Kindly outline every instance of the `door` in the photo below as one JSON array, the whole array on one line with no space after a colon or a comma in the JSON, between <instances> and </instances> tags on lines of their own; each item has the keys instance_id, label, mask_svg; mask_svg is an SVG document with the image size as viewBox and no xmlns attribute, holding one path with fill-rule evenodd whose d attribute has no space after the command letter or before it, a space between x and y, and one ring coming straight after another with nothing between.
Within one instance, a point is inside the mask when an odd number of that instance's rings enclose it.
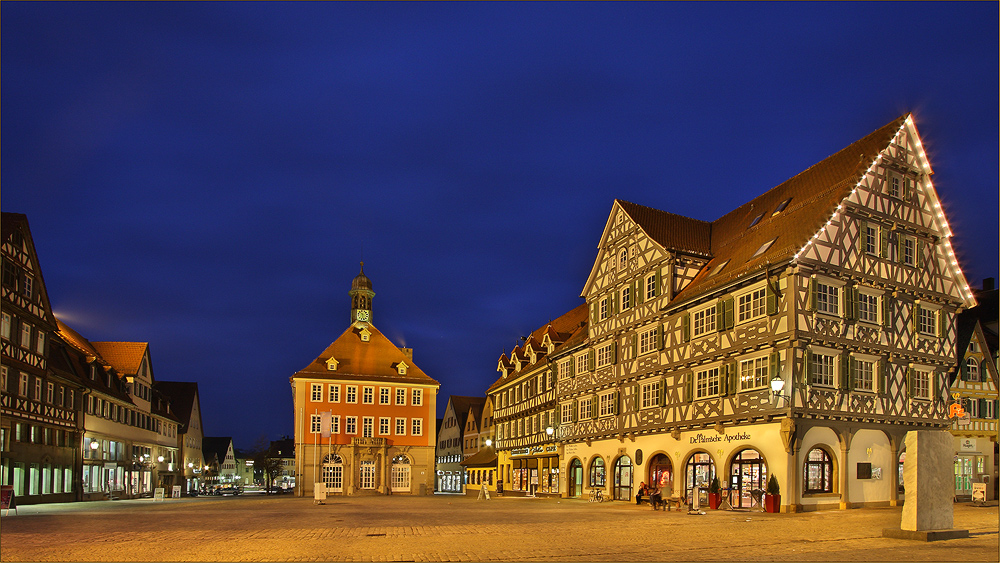
<instances>
[{"instance_id":1,"label":"door","mask_svg":"<svg viewBox=\"0 0 1000 563\"><path fill-rule=\"evenodd\" d=\"M569 485L569 494L573 497L581 497L583 493L583 471L582 462L578 459L574 459L570 466L569 475L570 482Z\"/></svg>"},{"instance_id":2,"label":"door","mask_svg":"<svg viewBox=\"0 0 1000 563\"><path fill-rule=\"evenodd\" d=\"M399 455L392 460L390 484L392 492L409 492L411 484L410 475L410 461L408 457L404 455Z\"/></svg>"},{"instance_id":3,"label":"door","mask_svg":"<svg viewBox=\"0 0 1000 563\"><path fill-rule=\"evenodd\" d=\"M343 491L343 467L342 460L339 455L328 456L324 459L323 472L323 481L328 493L339 493Z\"/></svg>"},{"instance_id":4,"label":"door","mask_svg":"<svg viewBox=\"0 0 1000 563\"><path fill-rule=\"evenodd\" d=\"M374 461L363 461L360 465L360 489L375 489L376 475L376 466Z\"/></svg>"}]
</instances>

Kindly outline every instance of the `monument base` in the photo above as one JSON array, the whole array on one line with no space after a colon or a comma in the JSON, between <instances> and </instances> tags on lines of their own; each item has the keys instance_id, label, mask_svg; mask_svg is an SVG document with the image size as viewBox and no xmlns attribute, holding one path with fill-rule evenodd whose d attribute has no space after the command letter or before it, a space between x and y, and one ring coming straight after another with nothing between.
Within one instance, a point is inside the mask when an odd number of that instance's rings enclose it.
<instances>
[{"instance_id":1,"label":"monument base","mask_svg":"<svg viewBox=\"0 0 1000 563\"><path fill-rule=\"evenodd\" d=\"M931 530L921 530L917 531L905 530L898 528L884 528L881 536L889 538L913 540L929 542L952 539L969 538L969 531L961 529Z\"/></svg>"}]
</instances>

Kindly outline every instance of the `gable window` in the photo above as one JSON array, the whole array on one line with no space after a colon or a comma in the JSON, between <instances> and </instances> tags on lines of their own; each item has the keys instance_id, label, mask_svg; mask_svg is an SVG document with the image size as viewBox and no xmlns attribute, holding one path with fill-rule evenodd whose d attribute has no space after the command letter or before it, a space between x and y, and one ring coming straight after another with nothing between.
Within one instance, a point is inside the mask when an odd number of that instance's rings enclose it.
<instances>
[{"instance_id":1,"label":"gable window","mask_svg":"<svg viewBox=\"0 0 1000 563\"><path fill-rule=\"evenodd\" d=\"M395 404L399 406L406 406L406 397L407 393L405 388L397 388L396 393Z\"/></svg>"},{"instance_id":2,"label":"gable window","mask_svg":"<svg viewBox=\"0 0 1000 563\"><path fill-rule=\"evenodd\" d=\"M651 352L657 349L657 337L658 331L655 327L639 334L639 340L638 353L641 355Z\"/></svg>"},{"instance_id":3,"label":"gable window","mask_svg":"<svg viewBox=\"0 0 1000 563\"><path fill-rule=\"evenodd\" d=\"M357 393L358 389L356 385L346 385L346 403L357 403Z\"/></svg>"},{"instance_id":4,"label":"gable window","mask_svg":"<svg viewBox=\"0 0 1000 563\"><path fill-rule=\"evenodd\" d=\"M46 403L50 404L54 404L54 384L50 382L46 384Z\"/></svg>"},{"instance_id":5,"label":"gable window","mask_svg":"<svg viewBox=\"0 0 1000 563\"><path fill-rule=\"evenodd\" d=\"M311 401L316 402L322 401L322 384L316 383L311 383Z\"/></svg>"},{"instance_id":6,"label":"gable window","mask_svg":"<svg viewBox=\"0 0 1000 563\"><path fill-rule=\"evenodd\" d=\"M645 295L645 299L648 300L655 298L657 295L657 277L655 273L651 273L646 279L645 288L646 286Z\"/></svg>"},{"instance_id":7,"label":"gable window","mask_svg":"<svg viewBox=\"0 0 1000 563\"><path fill-rule=\"evenodd\" d=\"M814 352L811 355L811 363L810 367L811 377L810 383L814 385L833 387L835 383L835 376L834 365L835 357L832 355Z\"/></svg>"},{"instance_id":8,"label":"gable window","mask_svg":"<svg viewBox=\"0 0 1000 563\"><path fill-rule=\"evenodd\" d=\"M630 309L632 305L631 298L631 287L626 285L621 291L621 306L622 310Z\"/></svg>"},{"instance_id":9,"label":"gable window","mask_svg":"<svg viewBox=\"0 0 1000 563\"><path fill-rule=\"evenodd\" d=\"M340 386L336 384L330 384L329 389L329 402L334 403L340 403Z\"/></svg>"},{"instance_id":10,"label":"gable window","mask_svg":"<svg viewBox=\"0 0 1000 563\"><path fill-rule=\"evenodd\" d=\"M978 382L980 379L979 368L979 364L975 358L971 357L966 359L965 366L965 380L972 382Z\"/></svg>"},{"instance_id":11,"label":"gable window","mask_svg":"<svg viewBox=\"0 0 1000 563\"><path fill-rule=\"evenodd\" d=\"M878 255L878 231L876 226L869 225L865 225L863 229L862 241L864 252L871 255Z\"/></svg>"},{"instance_id":12,"label":"gable window","mask_svg":"<svg viewBox=\"0 0 1000 563\"><path fill-rule=\"evenodd\" d=\"M902 241L903 243L902 256L904 265L911 266L915 266L916 247L915 239L908 237L903 237Z\"/></svg>"},{"instance_id":13,"label":"gable window","mask_svg":"<svg viewBox=\"0 0 1000 563\"><path fill-rule=\"evenodd\" d=\"M626 249L622 249L619 254L618 267L622 270L626 269L627 263L628 253Z\"/></svg>"},{"instance_id":14,"label":"gable window","mask_svg":"<svg viewBox=\"0 0 1000 563\"><path fill-rule=\"evenodd\" d=\"M30 348L31 332L31 325L22 321L21 326L21 346L25 348Z\"/></svg>"},{"instance_id":15,"label":"gable window","mask_svg":"<svg viewBox=\"0 0 1000 563\"><path fill-rule=\"evenodd\" d=\"M660 384L660 380L643 384L641 388L641 399L640 408L647 408L659 406Z\"/></svg>"},{"instance_id":16,"label":"gable window","mask_svg":"<svg viewBox=\"0 0 1000 563\"><path fill-rule=\"evenodd\" d=\"M605 320L609 317L608 306L608 298L605 297L600 300L599 305L599 320Z\"/></svg>"},{"instance_id":17,"label":"gable window","mask_svg":"<svg viewBox=\"0 0 1000 563\"><path fill-rule=\"evenodd\" d=\"M345 419L345 430L346 434L351 435L357 435L357 416L347 416Z\"/></svg>"},{"instance_id":18,"label":"gable window","mask_svg":"<svg viewBox=\"0 0 1000 563\"><path fill-rule=\"evenodd\" d=\"M696 337L709 333L715 332L717 319L716 311L716 307L712 306L693 313L693 335Z\"/></svg>"},{"instance_id":19,"label":"gable window","mask_svg":"<svg viewBox=\"0 0 1000 563\"><path fill-rule=\"evenodd\" d=\"M374 404L374 387L365 386L363 389L362 402L364 404Z\"/></svg>"},{"instance_id":20,"label":"gable window","mask_svg":"<svg viewBox=\"0 0 1000 563\"><path fill-rule=\"evenodd\" d=\"M738 300L738 322L745 322L765 315L766 296L766 288L762 288L750 292L740 296Z\"/></svg>"},{"instance_id":21,"label":"gable window","mask_svg":"<svg viewBox=\"0 0 1000 563\"><path fill-rule=\"evenodd\" d=\"M739 370L740 390L742 391L766 387L770 385L770 380L768 376L769 366L769 357L762 356L754 359L740 361Z\"/></svg>"},{"instance_id":22,"label":"gable window","mask_svg":"<svg viewBox=\"0 0 1000 563\"><path fill-rule=\"evenodd\" d=\"M720 385L719 368L715 367L707 370L700 371L695 373L696 394L696 398L704 398L718 395L720 391Z\"/></svg>"},{"instance_id":23,"label":"gable window","mask_svg":"<svg viewBox=\"0 0 1000 563\"><path fill-rule=\"evenodd\" d=\"M422 406L422 389L412 389L412 400L411 402L413 406ZM418 435L417 433L413 435Z\"/></svg>"},{"instance_id":24,"label":"gable window","mask_svg":"<svg viewBox=\"0 0 1000 563\"><path fill-rule=\"evenodd\" d=\"M888 192L890 196L897 198L901 198L902 194L902 180L901 176L894 172L890 171L888 173Z\"/></svg>"},{"instance_id":25,"label":"gable window","mask_svg":"<svg viewBox=\"0 0 1000 563\"><path fill-rule=\"evenodd\" d=\"M379 389L379 405L390 405L390 388L383 387Z\"/></svg>"}]
</instances>

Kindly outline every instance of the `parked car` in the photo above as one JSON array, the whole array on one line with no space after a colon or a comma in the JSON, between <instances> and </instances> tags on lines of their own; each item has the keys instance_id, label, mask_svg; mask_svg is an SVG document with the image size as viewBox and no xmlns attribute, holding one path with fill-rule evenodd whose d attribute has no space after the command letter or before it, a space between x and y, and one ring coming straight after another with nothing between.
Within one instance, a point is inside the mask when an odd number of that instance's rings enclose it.
<instances>
[{"instance_id":1,"label":"parked car","mask_svg":"<svg viewBox=\"0 0 1000 563\"><path fill-rule=\"evenodd\" d=\"M222 486L214 490L214 494L220 496L231 495L233 496L241 494L242 492L241 488L237 486Z\"/></svg>"}]
</instances>

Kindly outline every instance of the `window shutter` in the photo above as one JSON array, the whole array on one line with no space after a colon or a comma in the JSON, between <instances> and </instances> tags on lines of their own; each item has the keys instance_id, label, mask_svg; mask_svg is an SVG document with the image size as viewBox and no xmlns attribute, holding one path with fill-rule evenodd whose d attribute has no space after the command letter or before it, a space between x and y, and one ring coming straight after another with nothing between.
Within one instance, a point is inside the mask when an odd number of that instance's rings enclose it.
<instances>
[{"instance_id":1,"label":"window shutter","mask_svg":"<svg viewBox=\"0 0 1000 563\"><path fill-rule=\"evenodd\" d=\"M634 301L635 305L639 305L643 302L644 294L644 289L643 287L644 283L642 278L638 278L633 281L632 288L633 286L632 292L634 296Z\"/></svg>"},{"instance_id":2,"label":"window shutter","mask_svg":"<svg viewBox=\"0 0 1000 563\"><path fill-rule=\"evenodd\" d=\"M781 375L780 360L780 354L777 350L773 350L769 356L769 370L768 375L769 379L773 378L777 375Z\"/></svg>"},{"instance_id":3,"label":"window shutter","mask_svg":"<svg viewBox=\"0 0 1000 563\"><path fill-rule=\"evenodd\" d=\"M630 337L631 356L634 360L638 355L637 350L637 336L635 332L631 332Z\"/></svg>"},{"instance_id":4,"label":"window shutter","mask_svg":"<svg viewBox=\"0 0 1000 563\"><path fill-rule=\"evenodd\" d=\"M654 292L654 296L658 297L660 296L661 276L661 272L658 267L655 271Z\"/></svg>"},{"instance_id":5,"label":"window shutter","mask_svg":"<svg viewBox=\"0 0 1000 563\"><path fill-rule=\"evenodd\" d=\"M815 278L810 278L808 285L808 291L806 307L806 311L816 311L816 305L817 283Z\"/></svg>"},{"instance_id":6,"label":"window shutter","mask_svg":"<svg viewBox=\"0 0 1000 563\"><path fill-rule=\"evenodd\" d=\"M800 384L804 383L806 385L810 384L812 380L811 373L812 366L811 357L811 350L805 349L803 356L803 365L800 371Z\"/></svg>"},{"instance_id":7,"label":"window shutter","mask_svg":"<svg viewBox=\"0 0 1000 563\"><path fill-rule=\"evenodd\" d=\"M725 322L726 320L725 328L728 330L734 328L734 300L731 296L724 301L725 305Z\"/></svg>"},{"instance_id":8,"label":"window shutter","mask_svg":"<svg viewBox=\"0 0 1000 563\"><path fill-rule=\"evenodd\" d=\"M729 373L729 385L728 392L734 395L738 392L737 385L737 374L738 372L737 363L735 360L728 363Z\"/></svg>"},{"instance_id":9,"label":"window shutter","mask_svg":"<svg viewBox=\"0 0 1000 563\"><path fill-rule=\"evenodd\" d=\"M888 395L888 358L883 358L878 363L879 376L877 392L882 395Z\"/></svg>"},{"instance_id":10,"label":"window shutter","mask_svg":"<svg viewBox=\"0 0 1000 563\"><path fill-rule=\"evenodd\" d=\"M724 329L725 321L725 300L721 300L717 302L716 311L716 331L720 331Z\"/></svg>"},{"instance_id":11,"label":"window shutter","mask_svg":"<svg viewBox=\"0 0 1000 563\"><path fill-rule=\"evenodd\" d=\"M578 421L579 409L579 402L575 400L572 404L571 422L575 423Z\"/></svg>"},{"instance_id":12,"label":"window shutter","mask_svg":"<svg viewBox=\"0 0 1000 563\"><path fill-rule=\"evenodd\" d=\"M590 419L596 419L598 414L599 400L598 395L593 395L591 398L591 404Z\"/></svg>"},{"instance_id":13,"label":"window shutter","mask_svg":"<svg viewBox=\"0 0 1000 563\"><path fill-rule=\"evenodd\" d=\"M689 403L693 402L693 395L694 387L693 383L694 377L694 373L690 372L685 375L685 400Z\"/></svg>"},{"instance_id":14,"label":"window shutter","mask_svg":"<svg viewBox=\"0 0 1000 563\"><path fill-rule=\"evenodd\" d=\"M913 398L913 382L914 376L913 369L908 367L906 371L906 394L907 398Z\"/></svg>"},{"instance_id":15,"label":"window shutter","mask_svg":"<svg viewBox=\"0 0 1000 563\"><path fill-rule=\"evenodd\" d=\"M856 285L850 285L844 287L844 294L845 308L844 312L846 321L856 321L858 318L858 289Z\"/></svg>"},{"instance_id":16,"label":"window shutter","mask_svg":"<svg viewBox=\"0 0 1000 563\"><path fill-rule=\"evenodd\" d=\"M936 312L937 322L937 334L936 336L940 338L944 337L947 331L947 321L948 319L946 311L941 309Z\"/></svg>"},{"instance_id":17,"label":"window shutter","mask_svg":"<svg viewBox=\"0 0 1000 563\"><path fill-rule=\"evenodd\" d=\"M887 329L891 327L892 298L890 293L885 293L882 297L881 301L882 311L882 326Z\"/></svg>"},{"instance_id":18,"label":"window shutter","mask_svg":"<svg viewBox=\"0 0 1000 563\"><path fill-rule=\"evenodd\" d=\"M617 365L618 361L617 345L617 341L613 341L611 345L611 358L612 364Z\"/></svg>"},{"instance_id":19,"label":"window shutter","mask_svg":"<svg viewBox=\"0 0 1000 563\"><path fill-rule=\"evenodd\" d=\"M969 381L969 373L968 360L967 360L961 364L960 381Z\"/></svg>"},{"instance_id":20,"label":"window shutter","mask_svg":"<svg viewBox=\"0 0 1000 563\"><path fill-rule=\"evenodd\" d=\"M978 418L987 418L986 415L987 408L986 404L988 399L979 398L981 399L977 399L978 414Z\"/></svg>"},{"instance_id":21,"label":"window shutter","mask_svg":"<svg viewBox=\"0 0 1000 563\"><path fill-rule=\"evenodd\" d=\"M904 186L904 198L909 199L913 192L913 179L906 177L903 182Z\"/></svg>"},{"instance_id":22,"label":"window shutter","mask_svg":"<svg viewBox=\"0 0 1000 563\"><path fill-rule=\"evenodd\" d=\"M917 243L916 266L918 268L923 268L924 264L924 256L926 244L924 240L920 239Z\"/></svg>"},{"instance_id":23,"label":"window shutter","mask_svg":"<svg viewBox=\"0 0 1000 563\"><path fill-rule=\"evenodd\" d=\"M912 316L911 322L912 328L912 332L917 335L919 331L920 305L914 302L911 312Z\"/></svg>"},{"instance_id":24,"label":"window shutter","mask_svg":"<svg viewBox=\"0 0 1000 563\"><path fill-rule=\"evenodd\" d=\"M721 397L726 397L729 392L729 363L722 364L719 369L719 393Z\"/></svg>"},{"instance_id":25,"label":"window shutter","mask_svg":"<svg viewBox=\"0 0 1000 563\"><path fill-rule=\"evenodd\" d=\"M685 313L682 318L682 336L683 342L690 342L690 326L691 322L690 313Z\"/></svg>"},{"instance_id":26,"label":"window shutter","mask_svg":"<svg viewBox=\"0 0 1000 563\"><path fill-rule=\"evenodd\" d=\"M621 398L620 393L616 390L613 394L613 414L616 415L620 414L621 410L620 402Z\"/></svg>"},{"instance_id":27,"label":"window shutter","mask_svg":"<svg viewBox=\"0 0 1000 563\"><path fill-rule=\"evenodd\" d=\"M666 377L661 377L659 384L659 391L657 395L657 406L661 407L666 405L666 386L667 382Z\"/></svg>"},{"instance_id":28,"label":"window shutter","mask_svg":"<svg viewBox=\"0 0 1000 563\"><path fill-rule=\"evenodd\" d=\"M665 347L665 325L661 323L658 327L657 338L657 349L662 351Z\"/></svg>"},{"instance_id":29,"label":"window shutter","mask_svg":"<svg viewBox=\"0 0 1000 563\"><path fill-rule=\"evenodd\" d=\"M575 377L576 373L575 374L576 368L576 358L571 356L569 359L569 363L568 370L569 377Z\"/></svg>"},{"instance_id":30,"label":"window shutter","mask_svg":"<svg viewBox=\"0 0 1000 563\"><path fill-rule=\"evenodd\" d=\"M599 301L594 300L591 304L590 309L590 316L591 320L590 321L592 325L597 324L598 320Z\"/></svg>"},{"instance_id":31,"label":"window shutter","mask_svg":"<svg viewBox=\"0 0 1000 563\"><path fill-rule=\"evenodd\" d=\"M864 254L866 251L866 245L868 230L868 222L862 219L859 224L859 250L860 254Z\"/></svg>"},{"instance_id":32,"label":"window shutter","mask_svg":"<svg viewBox=\"0 0 1000 563\"><path fill-rule=\"evenodd\" d=\"M765 285L766 289L766 313L769 315L774 315L778 313L778 295L776 290L770 281L767 281Z\"/></svg>"},{"instance_id":33,"label":"window shutter","mask_svg":"<svg viewBox=\"0 0 1000 563\"><path fill-rule=\"evenodd\" d=\"M632 410L637 412L640 408L640 388L638 384L633 384L633 408Z\"/></svg>"},{"instance_id":34,"label":"window shutter","mask_svg":"<svg viewBox=\"0 0 1000 563\"><path fill-rule=\"evenodd\" d=\"M840 356L840 375L839 388L845 391L850 388L850 376L851 358L849 352L843 352Z\"/></svg>"},{"instance_id":35,"label":"window shutter","mask_svg":"<svg viewBox=\"0 0 1000 563\"><path fill-rule=\"evenodd\" d=\"M888 229L884 228L879 228L880 248L880 258L888 258L889 234Z\"/></svg>"}]
</instances>

